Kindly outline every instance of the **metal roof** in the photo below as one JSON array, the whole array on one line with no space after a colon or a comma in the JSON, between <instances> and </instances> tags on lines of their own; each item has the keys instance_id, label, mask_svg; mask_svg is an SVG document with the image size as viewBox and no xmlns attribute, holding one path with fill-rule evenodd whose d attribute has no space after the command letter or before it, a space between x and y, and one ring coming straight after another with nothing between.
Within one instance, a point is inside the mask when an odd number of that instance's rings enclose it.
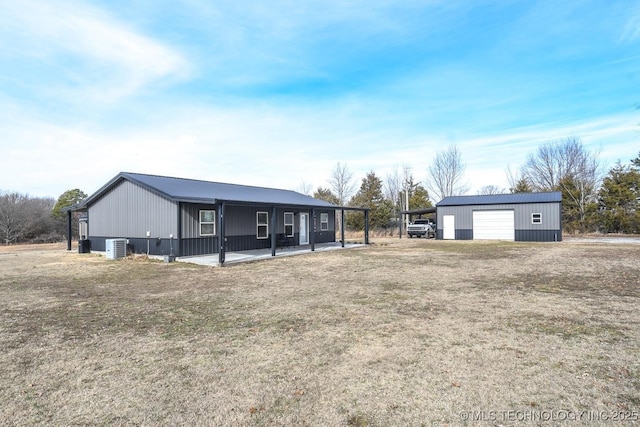
<instances>
[{"instance_id":1,"label":"metal roof","mask_svg":"<svg viewBox=\"0 0 640 427\"><path fill-rule=\"evenodd\" d=\"M429 207L431 208L426 208L410 210L406 210L400 211L400 214L417 215L433 213L437 212L435 207Z\"/></svg>"},{"instance_id":2,"label":"metal roof","mask_svg":"<svg viewBox=\"0 0 640 427\"><path fill-rule=\"evenodd\" d=\"M436 204L437 207L444 206L483 205L508 204L543 203L562 202L562 192L542 192L540 193L520 193L506 194L486 195L464 196L458 196L446 197Z\"/></svg>"},{"instance_id":3,"label":"metal roof","mask_svg":"<svg viewBox=\"0 0 640 427\"><path fill-rule=\"evenodd\" d=\"M88 206L108 190L123 180L128 180L172 201L197 203L232 202L251 204L269 204L295 206L324 207L337 208L333 204L290 190L286 190L206 181L126 172L121 172L95 193L86 199L77 209Z\"/></svg>"}]
</instances>

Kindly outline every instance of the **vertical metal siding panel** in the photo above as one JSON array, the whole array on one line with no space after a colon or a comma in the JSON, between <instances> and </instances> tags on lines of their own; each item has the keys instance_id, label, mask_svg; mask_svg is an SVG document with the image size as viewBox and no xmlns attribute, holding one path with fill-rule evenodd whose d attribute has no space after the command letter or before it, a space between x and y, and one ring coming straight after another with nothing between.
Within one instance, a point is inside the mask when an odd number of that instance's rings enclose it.
<instances>
[{"instance_id":1,"label":"vertical metal siding panel","mask_svg":"<svg viewBox=\"0 0 640 427\"><path fill-rule=\"evenodd\" d=\"M177 234L176 226L177 220L177 205L172 202L154 194L139 186L127 181L123 181L91 206L89 206L91 234L95 236L130 237L146 237L146 231L151 231L152 237L168 238L169 234Z\"/></svg>"},{"instance_id":2,"label":"vertical metal siding panel","mask_svg":"<svg viewBox=\"0 0 640 427\"><path fill-rule=\"evenodd\" d=\"M456 206L451 208L451 214L455 216L455 226L456 230L464 229L468 230L472 229L472 216L473 206Z\"/></svg>"},{"instance_id":3,"label":"vertical metal siding panel","mask_svg":"<svg viewBox=\"0 0 640 427\"><path fill-rule=\"evenodd\" d=\"M198 206L191 204L183 204L182 217L182 232L183 238L195 238L199 237L199 210Z\"/></svg>"},{"instance_id":4,"label":"vertical metal siding panel","mask_svg":"<svg viewBox=\"0 0 640 427\"><path fill-rule=\"evenodd\" d=\"M514 224L515 230L525 230L531 228L529 227L531 220L531 210L530 212L531 204L523 204L521 205L514 205Z\"/></svg>"},{"instance_id":5,"label":"vertical metal siding panel","mask_svg":"<svg viewBox=\"0 0 640 427\"><path fill-rule=\"evenodd\" d=\"M516 214L515 223L515 229L522 231L528 231L533 230L531 222L531 213L538 213L538 206L535 204L528 204L520 204L514 206ZM529 233L523 233L524 239L530 239L532 235Z\"/></svg>"},{"instance_id":6,"label":"vertical metal siding panel","mask_svg":"<svg viewBox=\"0 0 640 427\"><path fill-rule=\"evenodd\" d=\"M270 209L266 208L260 208L237 206L229 206L227 209L227 236L248 236L253 235L254 237L257 233L256 224L257 226L257 220L256 216L258 211L268 212L270 220L271 214Z\"/></svg>"},{"instance_id":7,"label":"vertical metal siding panel","mask_svg":"<svg viewBox=\"0 0 640 427\"><path fill-rule=\"evenodd\" d=\"M284 212L291 212L291 210L282 209L278 208L277 210L276 208L276 234L280 234L284 233Z\"/></svg>"},{"instance_id":8,"label":"vertical metal siding panel","mask_svg":"<svg viewBox=\"0 0 640 427\"><path fill-rule=\"evenodd\" d=\"M184 203L181 207L181 235L183 239L186 239L194 237L192 230L192 224L193 220L192 215L192 208L190 204ZM185 247L185 253L191 253L191 248L189 245L188 249Z\"/></svg>"},{"instance_id":9,"label":"vertical metal siding panel","mask_svg":"<svg viewBox=\"0 0 640 427\"><path fill-rule=\"evenodd\" d=\"M531 230L535 231L542 230L559 229L560 227L559 217L560 205L559 203L543 203L535 204L530 204L514 205L518 214L516 221L516 230ZM531 219L532 213L542 213L542 224L532 224Z\"/></svg>"}]
</instances>

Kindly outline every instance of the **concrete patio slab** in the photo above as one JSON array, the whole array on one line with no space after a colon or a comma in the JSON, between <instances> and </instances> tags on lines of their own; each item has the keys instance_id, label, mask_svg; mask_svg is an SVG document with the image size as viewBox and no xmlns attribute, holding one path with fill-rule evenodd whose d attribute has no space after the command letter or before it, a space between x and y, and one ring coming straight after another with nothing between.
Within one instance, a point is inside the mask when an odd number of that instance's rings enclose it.
<instances>
[{"instance_id":1,"label":"concrete patio slab","mask_svg":"<svg viewBox=\"0 0 640 427\"><path fill-rule=\"evenodd\" d=\"M265 259L273 258L271 249L261 249L257 250L253 250L234 252L227 252L225 255L225 261L224 265L246 262L250 262ZM205 255L182 257L176 258L176 261L208 266L219 266L218 254ZM301 246L280 248L276 249L276 257L299 255L312 252L310 244ZM315 245L315 252L320 252L330 250L348 249L365 246L364 244L356 243L345 243L344 249L339 241L334 243L324 243Z\"/></svg>"}]
</instances>

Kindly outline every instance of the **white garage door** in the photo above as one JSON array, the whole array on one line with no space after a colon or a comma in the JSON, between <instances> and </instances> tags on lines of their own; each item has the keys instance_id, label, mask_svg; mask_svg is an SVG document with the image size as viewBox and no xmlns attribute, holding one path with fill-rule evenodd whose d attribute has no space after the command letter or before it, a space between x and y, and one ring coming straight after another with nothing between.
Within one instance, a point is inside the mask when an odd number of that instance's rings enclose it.
<instances>
[{"instance_id":1,"label":"white garage door","mask_svg":"<svg viewBox=\"0 0 640 427\"><path fill-rule=\"evenodd\" d=\"M492 211L473 211L473 240L515 240L514 210L494 210Z\"/></svg>"}]
</instances>

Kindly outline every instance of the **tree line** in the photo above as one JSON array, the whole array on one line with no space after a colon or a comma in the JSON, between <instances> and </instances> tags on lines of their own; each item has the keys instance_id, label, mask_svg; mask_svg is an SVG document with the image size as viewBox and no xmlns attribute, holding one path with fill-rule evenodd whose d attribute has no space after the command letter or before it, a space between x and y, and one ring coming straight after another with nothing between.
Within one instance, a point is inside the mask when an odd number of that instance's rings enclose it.
<instances>
[{"instance_id":1,"label":"tree line","mask_svg":"<svg viewBox=\"0 0 640 427\"><path fill-rule=\"evenodd\" d=\"M79 202L88 196L79 189L65 191L57 200L50 197L35 197L12 191L0 191L0 239L6 245L19 242L40 243L51 243L60 241L65 238L67 224L66 213L61 209ZM75 218L73 231L77 233L77 220Z\"/></svg>"},{"instance_id":2,"label":"tree line","mask_svg":"<svg viewBox=\"0 0 640 427\"><path fill-rule=\"evenodd\" d=\"M640 234L640 155L626 163L619 161L606 172L599 158L599 152L587 150L578 136L543 143L536 151L529 154L524 164L514 170L507 166L506 172L509 189L493 185L484 186L477 191L481 195L512 193L558 191L562 193L563 230L570 233L586 233L591 232ZM372 228L387 230L396 227L400 211L432 207L431 199L438 201L446 197L468 194L469 185L465 180L465 166L459 148L454 145L443 151L436 153L427 171L427 180L425 186L415 181L408 166L401 171L397 168L383 180L372 171L363 178L358 190L346 164L338 163L332 172L328 188L319 187L312 196L342 206L366 207L370 209L369 223ZM349 212L346 222L346 228L361 229L364 225L364 216Z\"/></svg>"},{"instance_id":3,"label":"tree line","mask_svg":"<svg viewBox=\"0 0 640 427\"><path fill-rule=\"evenodd\" d=\"M640 155L626 163L619 161L605 172L597 151L588 151L578 137L546 142L528 155L525 163L514 170L506 169L508 190L491 184L478 189L478 194L560 191L562 195L563 229L567 232L591 232L640 234ZM372 229L395 230L398 225L400 211L433 207L432 201L438 201L445 197L468 194L469 186L465 179L465 166L459 148L454 145L443 151L436 153L427 171L427 179L424 185L415 179L409 167L397 167L383 179L370 170L361 180L359 186L347 164L338 162L332 171L326 187L318 187L311 195L339 206L365 207L369 209L369 224ZM16 192L0 191L0 238L4 244L23 242L40 243L62 241L66 233L66 213L62 210L81 201L88 196L78 188L64 192L58 199L33 197ZM363 230L365 217L359 212L348 212L345 225L338 222L338 228ZM311 194L309 187L303 183L300 192ZM77 233L77 220L74 216L72 232Z\"/></svg>"},{"instance_id":4,"label":"tree line","mask_svg":"<svg viewBox=\"0 0 640 427\"><path fill-rule=\"evenodd\" d=\"M599 151L588 151L578 137L571 137L561 140L548 142L540 146L537 151L529 155L524 165L515 173L509 173L510 192L547 191L561 191L562 198L563 229L568 232L576 232L629 233L636 234L640 233L640 152L636 158L624 164L619 160L606 171L599 157Z\"/></svg>"}]
</instances>

